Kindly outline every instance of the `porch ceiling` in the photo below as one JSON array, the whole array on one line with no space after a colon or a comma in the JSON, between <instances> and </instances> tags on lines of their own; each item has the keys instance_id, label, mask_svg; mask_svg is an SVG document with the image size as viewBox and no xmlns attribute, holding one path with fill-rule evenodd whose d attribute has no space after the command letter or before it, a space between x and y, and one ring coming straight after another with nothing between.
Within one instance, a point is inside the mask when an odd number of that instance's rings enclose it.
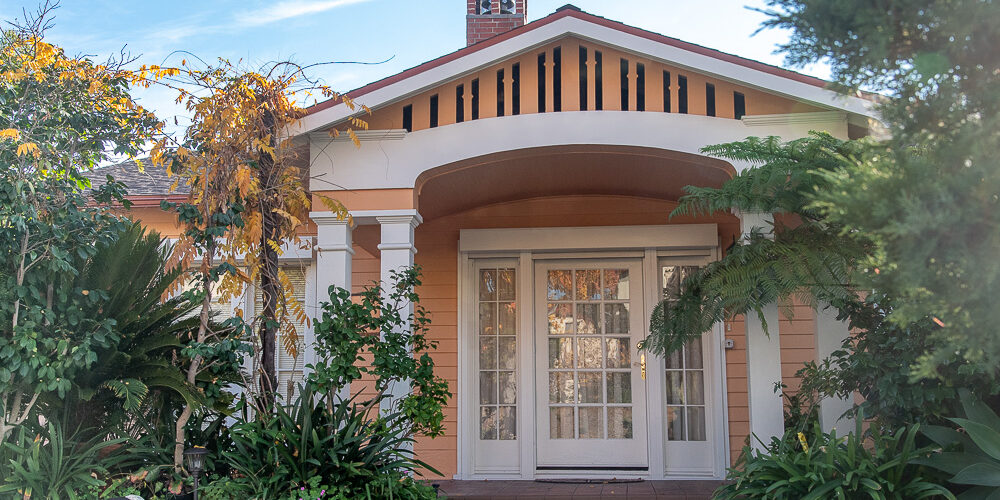
<instances>
[{"instance_id":1,"label":"porch ceiling","mask_svg":"<svg viewBox=\"0 0 1000 500\"><path fill-rule=\"evenodd\" d=\"M566 145L515 150L482 156L431 169L418 176L416 184L417 208L426 220L486 205L536 197L576 195L622 195L675 200L684 194L683 187L690 185L717 187L735 175L735 170L728 162L703 156L660 149L629 146L585 145Z\"/></svg>"}]
</instances>

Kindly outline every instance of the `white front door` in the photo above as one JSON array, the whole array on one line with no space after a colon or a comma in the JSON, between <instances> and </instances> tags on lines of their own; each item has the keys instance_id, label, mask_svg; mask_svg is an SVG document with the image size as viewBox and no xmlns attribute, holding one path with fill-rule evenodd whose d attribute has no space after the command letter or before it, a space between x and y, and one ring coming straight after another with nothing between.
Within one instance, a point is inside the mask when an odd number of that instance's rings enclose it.
<instances>
[{"instance_id":1,"label":"white front door","mask_svg":"<svg viewBox=\"0 0 1000 500\"><path fill-rule=\"evenodd\" d=\"M641 260L582 260L540 261L535 266L535 297L536 421L537 426L536 467L538 471L609 470L646 471L648 467L645 375L636 345L645 337L645 325Z\"/></svg>"}]
</instances>

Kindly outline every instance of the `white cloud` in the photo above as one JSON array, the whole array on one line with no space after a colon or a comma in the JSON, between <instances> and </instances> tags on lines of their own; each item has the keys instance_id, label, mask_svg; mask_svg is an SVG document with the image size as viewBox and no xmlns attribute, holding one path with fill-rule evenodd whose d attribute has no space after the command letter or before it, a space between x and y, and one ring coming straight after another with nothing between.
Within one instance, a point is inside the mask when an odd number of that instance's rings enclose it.
<instances>
[{"instance_id":1,"label":"white cloud","mask_svg":"<svg viewBox=\"0 0 1000 500\"><path fill-rule=\"evenodd\" d=\"M330 0L320 1L298 0L288 0L266 7L242 13L236 16L236 23L243 27L259 26L306 15L319 13L343 6L366 2L371 0Z\"/></svg>"}]
</instances>

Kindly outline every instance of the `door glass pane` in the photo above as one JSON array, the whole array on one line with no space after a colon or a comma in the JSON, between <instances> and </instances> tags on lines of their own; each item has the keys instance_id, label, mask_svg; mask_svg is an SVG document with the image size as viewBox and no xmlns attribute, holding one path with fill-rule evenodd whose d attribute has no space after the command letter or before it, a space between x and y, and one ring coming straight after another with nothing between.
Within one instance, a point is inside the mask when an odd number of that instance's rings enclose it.
<instances>
[{"instance_id":1,"label":"door glass pane","mask_svg":"<svg viewBox=\"0 0 1000 500\"><path fill-rule=\"evenodd\" d=\"M614 333L629 333L629 304L625 303L604 303L605 311L605 333L611 334Z\"/></svg>"},{"instance_id":2,"label":"door glass pane","mask_svg":"<svg viewBox=\"0 0 1000 500\"><path fill-rule=\"evenodd\" d=\"M549 368L573 369L573 338L549 338Z\"/></svg>"},{"instance_id":3,"label":"door glass pane","mask_svg":"<svg viewBox=\"0 0 1000 500\"><path fill-rule=\"evenodd\" d=\"M668 439L676 441L685 439L684 432L684 406L667 406L667 419Z\"/></svg>"},{"instance_id":4,"label":"door glass pane","mask_svg":"<svg viewBox=\"0 0 1000 500\"><path fill-rule=\"evenodd\" d=\"M600 304L587 304L577 303L576 308L577 317L576 320L577 334L599 334L600 320Z\"/></svg>"},{"instance_id":5,"label":"door glass pane","mask_svg":"<svg viewBox=\"0 0 1000 500\"><path fill-rule=\"evenodd\" d=\"M498 403L503 404L516 404L516 380L514 372L510 371L506 371L502 372L498 372L498 382L499 392Z\"/></svg>"},{"instance_id":6,"label":"door glass pane","mask_svg":"<svg viewBox=\"0 0 1000 500\"><path fill-rule=\"evenodd\" d=\"M633 436L632 413L631 407L608 407L608 439L631 439Z\"/></svg>"},{"instance_id":7,"label":"door glass pane","mask_svg":"<svg viewBox=\"0 0 1000 500\"><path fill-rule=\"evenodd\" d=\"M573 304L561 303L559 304L548 304L548 315L549 333L555 335L571 334L573 331Z\"/></svg>"},{"instance_id":8,"label":"door glass pane","mask_svg":"<svg viewBox=\"0 0 1000 500\"><path fill-rule=\"evenodd\" d=\"M515 300L515 293L516 289L514 271L513 269L501 269L497 271L497 278L498 300L501 301L511 301Z\"/></svg>"},{"instance_id":9,"label":"door glass pane","mask_svg":"<svg viewBox=\"0 0 1000 500\"><path fill-rule=\"evenodd\" d=\"M669 371L665 373L667 377L666 383L667 391L667 404L684 404L684 394L683 371Z\"/></svg>"},{"instance_id":10,"label":"door glass pane","mask_svg":"<svg viewBox=\"0 0 1000 500\"><path fill-rule=\"evenodd\" d=\"M694 406L687 408L687 420L688 432L687 439L691 441L706 441L706 435L705 408Z\"/></svg>"},{"instance_id":11,"label":"door glass pane","mask_svg":"<svg viewBox=\"0 0 1000 500\"><path fill-rule=\"evenodd\" d=\"M512 370L516 368L516 337L498 337L498 368L505 370Z\"/></svg>"},{"instance_id":12,"label":"door glass pane","mask_svg":"<svg viewBox=\"0 0 1000 500\"><path fill-rule=\"evenodd\" d=\"M488 369L495 369L497 365L497 341L495 337L488 337L484 336L480 338L480 346L479 367L481 370Z\"/></svg>"},{"instance_id":13,"label":"door glass pane","mask_svg":"<svg viewBox=\"0 0 1000 500\"><path fill-rule=\"evenodd\" d=\"M499 409L498 429L499 435L499 439L504 440L511 440L516 439L516 406L500 406Z\"/></svg>"},{"instance_id":14,"label":"door glass pane","mask_svg":"<svg viewBox=\"0 0 1000 500\"><path fill-rule=\"evenodd\" d=\"M579 439L603 439L603 407L578 407L579 417Z\"/></svg>"},{"instance_id":15,"label":"door glass pane","mask_svg":"<svg viewBox=\"0 0 1000 500\"><path fill-rule=\"evenodd\" d=\"M547 289L547 296L548 300L567 300L571 299L570 291L572 287L572 275L571 271L565 270L552 270L548 272Z\"/></svg>"},{"instance_id":16,"label":"door glass pane","mask_svg":"<svg viewBox=\"0 0 1000 500\"><path fill-rule=\"evenodd\" d=\"M607 375L607 403L632 403L631 390L631 372L609 372Z\"/></svg>"},{"instance_id":17,"label":"door glass pane","mask_svg":"<svg viewBox=\"0 0 1000 500\"><path fill-rule=\"evenodd\" d=\"M573 372L549 372L549 403L574 403L574 381Z\"/></svg>"},{"instance_id":18,"label":"door glass pane","mask_svg":"<svg viewBox=\"0 0 1000 500\"><path fill-rule=\"evenodd\" d=\"M687 404L700 405L705 405L704 392L703 372L699 370L686 371L686 386Z\"/></svg>"},{"instance_id":19,"label":"door glass pane","mask_svg":"<svg viewBox=\"0 0 1000 500\"><path fill-rule=\"evenodd\" d=\"M497 287L496 278L496 271L491 269L492 270L481 270L480 273L479 296L480 300L483 300L487 301L496 300Z\"/></svg>"},{"instance_id":20,"label":"door glass pane","mask_svg":"<svg viewBox=\"0 0 1000 500\"><path fill-rule=\"evenodd\" d=\"M497 316L497 304L494 302L485 302L479 304L479 313L480 335L495 335L497 330L496 322Z\"/></svg>"},{"instance_id":21,"label":"door glass pane","mask_svg":"<svg viewBox=\"0 0 1000 500\"><path fill-rule=\"evenodd\" d=\"M580 338L577 340L579 352L578 355L578 368L602 368L603 362L601 348L601 340L598 336L597 338Z\"/></svg>"},{"instance_id":22,"label":"door glass pane","mask_svg":"<svg viewBox=\"0 0 1000 500\"><path fill-rule=\"evenodd\" d=\"M682 359L683 351L676 351L666 356L666 369L683 369L683 363Z\"/></svg>"},{"instance_id":23,"label":"door glass pane","mask_svg":"<svg viewBox=\"0 0 1000 500\"><path fill-rule=\"evenodd\" d=\"M602 380L601 373L597 372L578 372L579 388L579 403L602 403Z\"/></svg>"},{"instance_id":24,"label":"door glass pane","mask_svg":"<svg viewBox=\"0 0 1000 500\"><path fill-rule=\"evenodd\" d=\"M604 278L603 295L605 300L629 300L629 274L627 269L608 269L604 271Z\"/></svg>"},{"instance_id":25,"label":"door glass pane","mask_svg":"<svg viewBox=\"0 0 1000 500\"><path fill-rule=\"evenodd\" d=\"M689 341L684 350L686 367L688 369L699 369L703 368L702 337L697 337Z\"/></svg>"},{"instance_id":26,"label":"door glass pane","mask_svg":"<svg viewBox=\"0 0 1000 500\"><path fill-rule=\"evenodd\" d=\"M575 439L574 414L574 407L550 407L549 411L550 417L550 438L555 439Z\"/></svg>"},{"instance_id":27,"label":"door glass pane","mask_svg":"<svg viewBox=\"0 0 1000 500\"><path fill-rule=\"evenodd\" d=\"M607 354L606 364L607 368L630 368L630 338L606 338Z\"/></svg>"},{"instance_id":28,"label":"door glass pane","mask_svg":"<svg viewBox=\"0 0 1000 500\"><path fill-rule=\"evenodd\" d=\"M480 433L480 438L486 440L493 440L497 439L497 409L493 406L485 406L481 408Z\"/></svg>"},{"instance_id":29,"label":"door glass pane","mask_svg":"<svg viewBox=\"0 0 1000 500\"><path fill-rule=\"evenodd\" d=\"M489 371L482 371L480 374L480 404L497 404L497 372Z\"/></svg>"},{"instance_id":30,"label":"door glass pane","mask_svg":"<svg viewBox=\"0 0 1000 500\"><path fill-rule=\"evenodd\" d=\"M515 302L502 302L498 304L498 324L497 331L499 335L515 335L517 319Z\"/></svg>"},{"instance_id":31,"label":"door glass pane","mask_svg":"<svg viewBox=\"0 0 1000 500\"><path fill-rule=\"evenodd\" d=\"M600 285L600 270L578 270L576 273L576 300L601 300Z\"/></svg>"}]
</instances>

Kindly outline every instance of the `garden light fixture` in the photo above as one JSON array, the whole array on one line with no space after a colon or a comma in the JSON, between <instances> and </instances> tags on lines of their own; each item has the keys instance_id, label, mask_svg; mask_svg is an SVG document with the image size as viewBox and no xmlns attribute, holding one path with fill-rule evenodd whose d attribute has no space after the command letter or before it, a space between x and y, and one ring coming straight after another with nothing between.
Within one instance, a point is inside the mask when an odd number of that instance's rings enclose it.
<instances>
[{"instance_id":1,"label":"garden light fixture","mask_svg":"<svg viewBox=\"0 0 1000 500\"><path fill-rule=\"evenodd\" d=\"M185 460L187 464L187 468L194 478L194 500L198 500L198 490L200 473L204 470L204 458L208 451L205 447L195 446L184 451Z\"/></svg>"}]
</instances>

